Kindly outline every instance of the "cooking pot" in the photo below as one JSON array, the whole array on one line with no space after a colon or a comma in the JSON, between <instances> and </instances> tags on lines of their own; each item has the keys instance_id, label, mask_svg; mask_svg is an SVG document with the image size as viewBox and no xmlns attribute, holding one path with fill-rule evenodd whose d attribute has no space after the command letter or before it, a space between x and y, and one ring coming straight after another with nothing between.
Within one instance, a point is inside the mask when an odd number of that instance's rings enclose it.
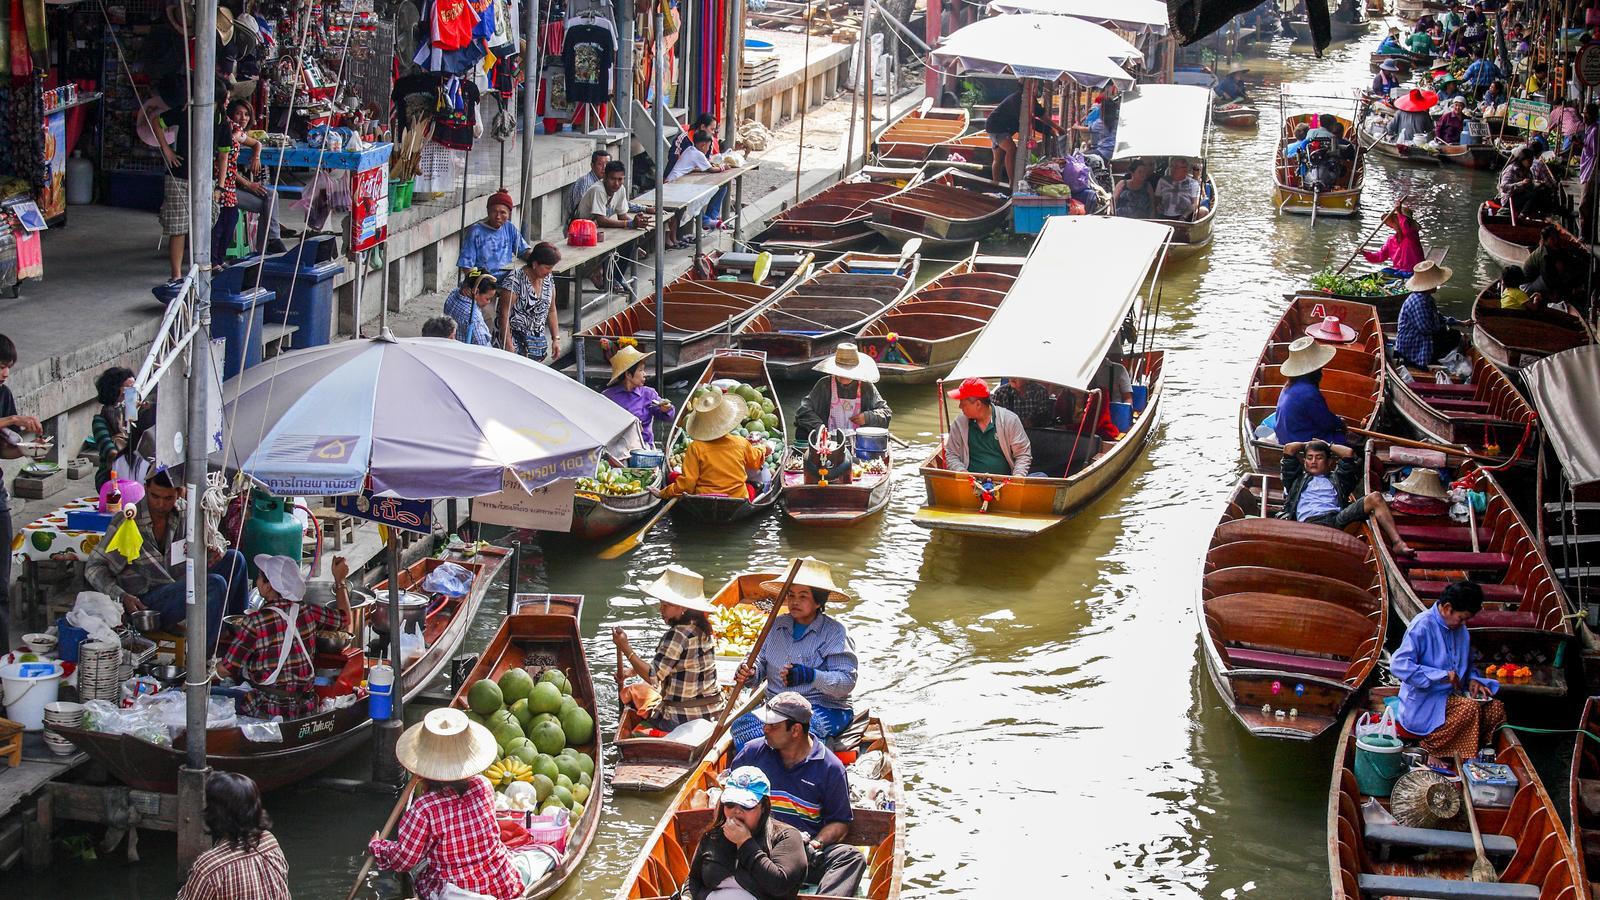
<instances>
[{"instance_id":1,"label":"cooking pot","mask_svg":"<svg viewBox=\"0 0 1600 900\"><path fill-rule=\"evenodd\" d=\"M143 609L128 614L129 625L142 634L160 630L161 618L160 613L155 610Z\"/></svg>"},{"instance_id":2,"label":"cooking pot","mask_svg":"<svg viewBox=\"0 0 1600 900\"><path fill-rule=\"evenodd\" d=\"M405 624L421 624L424 620L431 600L427 595L412 591L400 591L401 616ZM390 634L389 619L389 601L386 593L381 596L376 597L367 614L367 624L376 633L386 635Z\"/></svg>"},{"instance_id":3,"label":"cooking pot","mask_svg":"<svg viewBox=\"0 0 1600 900\"><path fill-rule=\"evenodd\" d=\"M339 654L353 645L355 640L354 635L348 632L329 630L319 630L315 636L315 645L314 652L320 654Z\"/></svg>"},{"instance_id":4,"label":"cooking pot","mask_svg":"<svg viewBox=\"0 0 1600 900\"><path fill-rule=\"evenodd\" d=\"M888 449L889 441L889 432L887 428L866 426L856 429L854 436L855 452L857 457L864 460L880 458Z\"/></svg>"}]
</instances>

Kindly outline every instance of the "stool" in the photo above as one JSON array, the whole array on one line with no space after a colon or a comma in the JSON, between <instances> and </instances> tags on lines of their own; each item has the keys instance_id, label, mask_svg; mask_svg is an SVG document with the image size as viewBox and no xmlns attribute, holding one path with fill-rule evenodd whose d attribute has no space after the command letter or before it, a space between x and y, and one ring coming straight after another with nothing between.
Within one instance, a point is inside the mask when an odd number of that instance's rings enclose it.
<instances>
[{"instance_id":1,"label":"stool","mask_svg":"<svg viewBox=\"0 0 1600 900\"><path fill-rule=\"evenodd\" d=\"M241 213L238 218L233 242L225 252L225 258L230 259L238 259L251 255L251 248L249 238L249 229L246 223L246 219L250 214Z\"/></svg>"},{"instance_id":2,"label":"stool","mask_svg":"<svg viewBox=\"0 0 1600 900\"><path fill-rule=\"evenodd\" d=\"M9 767L13 769L19 767L22 761L22 748L24 729L21 724L7 719L0 718L0 758L5 759Z\"/></svg>"},{"instance_id":3,"label":"stool","mask_svg":"<svg viewBox=\"0 0 1600 900\"><path fill-rule=\"evenodd\" d=\"M342 549L343 545L346 540L353 544L356 540L355 533L355 518L325 509L316 511L312 514L322 526L322 532L325 539L331 536L333 544L332 549L336 551Z\"/></svg>"}]
</instances>

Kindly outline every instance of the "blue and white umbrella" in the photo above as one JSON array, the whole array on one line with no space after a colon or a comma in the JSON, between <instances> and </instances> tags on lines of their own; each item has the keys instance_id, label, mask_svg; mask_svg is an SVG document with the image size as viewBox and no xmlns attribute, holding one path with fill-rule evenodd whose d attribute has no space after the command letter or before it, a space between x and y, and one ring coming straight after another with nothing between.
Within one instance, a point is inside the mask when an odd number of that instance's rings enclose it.
<instances>
[{"instance_id":1,"label":"blue and white umbrella","mask_svg":"<svg viewBox=\"0 0 1600 900\"><path fill-rule=\"evenodd\" d=\"M212 463L244 472L276 496L355 494L370 486L372 494L410 499L480 496L501 491L508 472L530 490L561 478L593 476L601 449L622 455L641 445L637 419L605 397L543 365L514 354L440 338L384 337L349 341L288 353L247 370L224 385L225 444Z\"/></svg>"}]
</instances>

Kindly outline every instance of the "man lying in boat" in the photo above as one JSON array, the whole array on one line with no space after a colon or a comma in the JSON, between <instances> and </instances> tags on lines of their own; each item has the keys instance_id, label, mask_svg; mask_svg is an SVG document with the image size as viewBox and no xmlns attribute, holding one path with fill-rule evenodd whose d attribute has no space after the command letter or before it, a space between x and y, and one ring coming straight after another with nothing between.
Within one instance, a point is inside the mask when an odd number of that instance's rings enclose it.
<instances>
[{"instance_id":1,"label":"man lying in boat","mask_svg":"<svg viewBox=\"0 0 1600 900\"><path fill-rule=\"evenodd\" d=\"M1397 555L1409 555L1412 551L1399 536L1386 498L1376 491L1351 499L1360 483L1362 473L1353 448L1320 440L1308 442L1292 442L1283 447L1280 469L1286 497L1279 518L1320 525L1342 530L1355 523L1372 521Z\"/></svg>"},{"instance_id":2,"label":"man lying in boat","mask_svg":"<svg viewBox=\"0 0 1600 900\"><path fill-rule=\"evenodd\" d=\"M845 342L836 348L834 355L817 364L813 369L827 376L817 382L802 402L796 413L795 437L797 441L805 441L825 423L830 430L850 432L862 427L888 428L892 414L889 404L883 399L874 386L879 377L878 365L870 356L860 353L855 343Z\"/></svg>"},{"instance_id":3,"label":"man lying in boat","mask_svg":"<svg viewBox=\"0 0 1600 900\"><path fill-rule=\"evenodd\" d=\"M952 419L945 443L945 467L952 471L1025 477L1030 474L1032 462L1031 443L1020 418L1010 410L994 405L988 385L982 378L968 378L956 389L948 392L949 398L958 401L960 413Z\"/></svg>"},{"instance_id":4,"label":"man lying in boat","mask_svg":"<svg viewBox=\"0 0 1600 900\"><path fill-rule=\"evenodd\" d=\"M1458 581L1446 586L1432 607L1412 620L1392 661L1392 672L1400 681L1400 703L1397 719L1402 738L1420 739L1421 746L1429 754L1428 765L1441 773L1453 774L1451 757L1472 758L1506 720L1503 704L1492 696L1498 691L1498 681L1485 677L1472 667L1468 621L1483 608L1483 589L1472 581Z\"/></svg>"}]
</instances>

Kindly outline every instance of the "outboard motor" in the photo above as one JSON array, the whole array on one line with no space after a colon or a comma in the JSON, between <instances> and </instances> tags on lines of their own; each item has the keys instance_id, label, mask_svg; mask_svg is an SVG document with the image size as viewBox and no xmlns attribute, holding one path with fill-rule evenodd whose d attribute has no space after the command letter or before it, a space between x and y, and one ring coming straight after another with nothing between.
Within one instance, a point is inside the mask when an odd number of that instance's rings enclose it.
<instances>
[{"instance_id":1,"label":"outboard motor","mask_svg":"<svg viewBox=\"0 0 1600 900\"><path fill-rule=\"evenodd\" d=\"M853 454L846 441L842 431L831 431L823 424L811 436L804 459L804 482L809 485L848 484L852 481Z\"/></svg>"}]
</instances>

